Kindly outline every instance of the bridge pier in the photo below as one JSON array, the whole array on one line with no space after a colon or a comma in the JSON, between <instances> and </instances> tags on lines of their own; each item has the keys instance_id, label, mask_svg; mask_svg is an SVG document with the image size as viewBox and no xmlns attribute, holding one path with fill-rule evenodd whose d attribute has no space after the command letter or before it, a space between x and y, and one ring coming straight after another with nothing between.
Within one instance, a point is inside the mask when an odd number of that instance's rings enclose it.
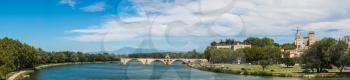
<instances>
[{"instance_id":1,"label":"bridge pier","mask_svg":"<svg viewBox=\"0 0 350 80\"><path fill-rule=\"evenodd\" d=\"M123 64L126 64L132 60L136 60L141 62L143 64L150 64L155 61L157 60L163 62L165 64L169 65L176 61L181 61L185 63L192 63L197 61L201 63L208 63L208 60L204 59L158 59L144 58L121 58L120 62Z\"/></svg>"},{"instance_id":2,"label":"bridge pier","mask_svg":"<svg viewBox=\"0 0 350 80\"><path fill-rule=\"evenodd\" d=\"M126 64L132 59L126 58L121 58L120 61L122 64Z\"/></svg>"}]
</instances>

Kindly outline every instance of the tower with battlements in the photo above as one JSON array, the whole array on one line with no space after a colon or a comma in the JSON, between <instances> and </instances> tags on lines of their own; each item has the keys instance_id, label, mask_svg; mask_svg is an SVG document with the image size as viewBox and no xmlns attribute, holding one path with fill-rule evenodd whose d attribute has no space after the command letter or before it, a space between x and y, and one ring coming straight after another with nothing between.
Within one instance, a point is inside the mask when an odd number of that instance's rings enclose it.
<instances>
[{"instance_id":1,"label":"tower with battlements","mask_svg":"<svg viewBox=\"0 0 350 80\"><path fill-rule=\"evenodd\" d=\"M301 33L299 30L299 28L297 28L297 32L296 32L294 41L295 49L293 50L285 50L288 54L289 52L289 57L300 57L304 52L304 50L308 49L310 46L316 42L316 37L315 32L311 31L308 34L308 35L302 38Z\"/></svg>"},{"instance_id":2,"label":"tower with battlements","mask_svg":"<svg viewBox=\"0 0 350 80\"><path fill-rule=\"evenodd\" d=\"M310 46L316 42L315 32L311 31L310 31L306 37L304 37L304 44L306 49L310 47Z\"/></svg>"}]
</instances>

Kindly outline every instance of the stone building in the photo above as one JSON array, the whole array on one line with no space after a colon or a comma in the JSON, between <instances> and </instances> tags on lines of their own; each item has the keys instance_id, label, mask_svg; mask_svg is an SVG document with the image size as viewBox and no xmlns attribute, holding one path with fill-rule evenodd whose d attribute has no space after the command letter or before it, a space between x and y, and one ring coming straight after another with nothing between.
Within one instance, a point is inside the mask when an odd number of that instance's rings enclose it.
<instances>
[{"instance_id":1,"label":"stone building","mask_svg":"<svg viewBox=\"0 0 350 80\"><path fill-rule=\"evenodd\" d=\"M250 49L251 45L245 44L236 43L238 44L234 45L233 46L233 50L236 51L238 49L249 47Z\"/></svg>"},{"instance_id":2,"label":"stone building","mask_svg":"<svg viewBox=\"0 0 350 80\"><path fill-rule=\"evenodd\" d=\"M302 40L301 35L301 34L298 28L295 36L294 43L294 44L296 48L293 50L285 50L286 54L287 52L290 58L295 57L299 57L305 52L303 51L309 48L309 46L310 46L316 42L316 37L315 32L311 31L309 32L307 36L305 36Z\"/></svg>"},{"instance_id":3,"label":"stone building","mask_svg":"<svg viewBox=\"0 0 350 80\"><path fill-rule=\"evenodd\" d=\"M238 49L249 47L251 47L251 45L242 43L240 42L236 42L238 43L228 44L219 44L212 47L218 48L221 49L219 48L229 49L233 49L235 51Z\"/></svg>"},{"instance_id":4,"label":"stone building","mask_svg":"<svg viewBox=\"0 0 350 80\"><path fill-rule=\"evenodd\" d=\"M350 36L344 36L342 40L345 41L350 47Z\"/></svg>"}]
</instances>

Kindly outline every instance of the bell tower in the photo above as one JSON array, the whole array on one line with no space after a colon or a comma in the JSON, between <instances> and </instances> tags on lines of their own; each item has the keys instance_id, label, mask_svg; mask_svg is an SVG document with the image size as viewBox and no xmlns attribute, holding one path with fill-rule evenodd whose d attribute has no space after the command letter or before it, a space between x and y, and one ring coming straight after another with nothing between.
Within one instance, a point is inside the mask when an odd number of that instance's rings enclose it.
<instances>
[{"instance_id":1,"label":"bell tower","mask_svg":"<svg viewBox=\"0 0 350 80\"><path fill-rule=\"evenodd\" d=\"M303 42L301 37L301 33L299 31L299 26L297 29L297 32L295 36L294 44L296 47L296 49L304 49L304 45L305 46Z\"/></svg>"}]
</instances>

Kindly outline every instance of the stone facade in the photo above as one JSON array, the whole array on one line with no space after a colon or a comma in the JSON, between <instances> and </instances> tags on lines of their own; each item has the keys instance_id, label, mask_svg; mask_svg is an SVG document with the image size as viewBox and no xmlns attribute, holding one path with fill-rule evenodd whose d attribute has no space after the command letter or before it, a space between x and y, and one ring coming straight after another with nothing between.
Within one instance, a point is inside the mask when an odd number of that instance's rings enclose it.
<instances>
[{"instance_id":1,"label":"stone facade","mask_svg":"<svg viewBox=\"0 0 350 80\"><path fill-rule=\"evenodd\" d=\"M215 48L220 48L218 49L223 48L232 48L234 46L230 45L216 45Z\"/></svg>"},{"instance_id":2,"label":"stone facade","mask_svg":"<svg viewBox=\"0 0 350 80\"><path fill-rule=\"evenodd\" d=\"M250 49L251 45L243 44L238 43L235 45L233 45L234 52L235 51L238 49L249 47Z\"/></svg>"},{"instance_id":3,"label":"stone facade","mask_svg":"<svg viewBox=\"0 0 350 80\"><path fill-rule=\"evenodd\" d=\"M315 32L311 31L310 31L308 35L304 37L304 39L302 40L300 31L299 30L298 28L295 36L294 44L296 48L293 50L286 50L286 51L289 55L290 58L296 57L300 57L304 52L304 50L308 49L309 47L310 46L316 42Z\"/></svg>"},{"instance_id":4,"label":"stone facade","mask_svg":"<svg viewBox=\"0 0 350 80\"><path fill-rule=\"evenodd\" d=\"M227 49L233 49L234 51L238 49L249 47L251 47L251 45L240 43L235 43L235 44L221 45L216 45L213 47L220 49L220 48Z\"/></svg>"},{"instance_id":5,"label":"stone facade","mask_svg":"<svg viewBox=\"0 0 350 80\"><path fill-rule=\"evenodd\" d=\"M344 36L342 40L348 44L350 47L350 36Z\"/></svg>"}]
</instances>

